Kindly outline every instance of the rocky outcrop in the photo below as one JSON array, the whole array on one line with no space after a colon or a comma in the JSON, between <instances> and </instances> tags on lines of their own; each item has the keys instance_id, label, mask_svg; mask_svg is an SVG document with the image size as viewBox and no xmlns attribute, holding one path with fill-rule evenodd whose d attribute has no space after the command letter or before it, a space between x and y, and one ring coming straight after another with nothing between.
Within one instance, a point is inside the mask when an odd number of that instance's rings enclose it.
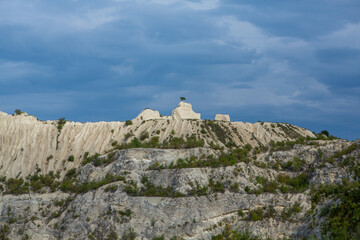
<instances>
[{"instance_id":1,"label":"rocky outcrop","mask_svg":"<svg viewBox=\"0 0 360 240\"><path fill-rule=\"evenodd\" d=\"M230 116L225 114L216 114L215 119L217 121L225 121L230 122Z\"/></svg>"},{"instance_id":2,"label":"rocky outcrop","mask_svg":"<svg viewBox=\"0 0 360 240\"><path fill-rule=\"evenodd\" d=\"M165 118L161 117L159 112L157 111L155 111L150 109L146 109L142 111L134 120L144 121L151 120L163 119Z\"/></svg>"},{"instance_id":3,"label":"rocky outcrop","mask_svg":"<svg viewBox=\"0 0 360 240\"><path fill-rule=\"evenodd\" d=\"M268 123L260 122L254 123L209 121L203 120L170 119L144 120L134 121L130 126L123 122L107 122L83 123L67 121L60 130L58 121L49 121L43 122L32 116L22 115L10 115L0 112L0 175L9 177L24 176L34 172L36 168L40 168L44 172L55 171L61 171L79 166L86 152L90 155L97 153L102 154L114 148L112 144L117 142L118 144L129 142L135 137L139 139L143 133L147 132L149 136L145 141L147 141L153 137L159 137L159 142L168 141L172 137L184 138L194 135L199 139L203 139L206 147L212 144L223 146L228 142L232 142L237 146L243 146L247 144L254 146L267 145L272 141L284 141L298 138L300 136L315 137L311 131L285 123ZM145 110L141 116L148 117L158 116L156 111ZM70 155L74 156L74 161L67 161ZM181 106L189 106L181 102Z\"/></svg>"},{"instance_id":4,"label":"rocky outcrop","mask_svg":"<svg viewBox=\"0 0 360 240\"><path fill-rule=\"evenodd\" d=\"M270 182L276 181L279 175L297 176L301 173L290 169L280 169L269 166L276 162L280 167L297 157L305 162L301 165L302 172L307 172L308 181L315 186L323 182L336 183L352 178L348 171L336 162L322 166L323 159L349 147L353 143L343 140L333 141L313 141L306 144L298 144L289 150L265 151L256 156L256 160L248 162L240 162L231 166L219 167L199 167L152 169L151 166L168 166L172 163L192 157L203 158L207 156L220 154L220 151L207 148L179 149L128 149L116 151L114 155L114 161L104 166L85 165L78 170L77 178L79 182L99 181L109 174L126 177L126 181L116 181L94 190L79 194L69 194L58 191L53 193L34 193L19 195L1 194L0 199L0 223L8 225L7 235L9 239L22 239L27 235L31 239L104 239L112 233L121 238L132 232L137 239L150 239L163 235L168 239L175 236L186 239L210 239L215 234L221 233L227 224L237 229L248 229L251 233L262 236L269 236L273 239L291 238L296 239L309 238L310 233L320 239L320 227L309 232L305 227L316 223L305 219L311 214L311 202L308 188L302 191L284 193L279 190L264 190L261 179L265 179ZM147 181L164 189L168 187L184 194L180 197L152 196L154 190L147 196L134 196L127 192L128 185L134 184L140 189L146 187ZM212 183L222 187L204 194L199 193L201 188L208 186ZM353 156L359 160L360 147L342 158ZM257 208L264 212L269 211L267 216L259 214L253 216L249 213ZM297 203L299 210L293 212L290 217L283 215ZM189 194L194 189L196 190L193 195Z\"/></svg>"},{"instance_id":5,"label":"rocky outcrop","mask_svg":"<svg viewBox=\"0 0 360 240\"><path fill-rule=\"evenodd\" d=\"M172 118L177 120L186 119L195 119L200 120L200 113L195 113L192 108L192 104L181 101L178 105L178 107L173 110L172 114Z\"/></svg>"}]
</instances>

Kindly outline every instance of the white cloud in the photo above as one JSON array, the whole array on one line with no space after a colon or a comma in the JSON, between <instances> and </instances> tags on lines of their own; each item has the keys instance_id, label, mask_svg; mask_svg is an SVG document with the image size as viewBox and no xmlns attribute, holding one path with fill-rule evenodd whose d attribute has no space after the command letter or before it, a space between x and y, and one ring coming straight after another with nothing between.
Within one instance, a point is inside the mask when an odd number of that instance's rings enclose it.
<instances>
[{"instance_id":1,"label":"white cloud","mask_svg":"<svg viewBox=\"0 0 360 240\"><path fill-rule=\"evenodd\" d=\"M307 51L311 48L308 43L301 39L288 37L270 36L272 35L267 34L261 29L250 22L237 20L236 18L231 16L221 17L216 21L218 26L219 27L226 30L224 35L217 41L222 44L229 44L230 46L243 48L246 47L251 49L255 49L259 53L264 53L268 51L287 52L290 50L292 52L302 52Z\"/></svg>"},{"instance_id":2,"label":"white cloud","mask_svg":"<svg viewBox=\"0 0 360 240\"><path fill-rule=\"evenodd\" d=\"M347 23L342 29L338 30L326 35L322 36L317 39L317 43L318 47L345 47L356 48L360 48L360 23L352 24L354 23Z\"/></svg>"},{"instance_id":3,"label":"white cloud","mask_svg":"<svg viewBox=\"0 0 360 240\"><path fill-rule=\"evenodd\" d=\"M14 0L6 3L0 3L0 22L14 25L18 24L23 26L30 27L32 31L41 32L47 35L56 33L56 34L75 31L87 31L99 28L109 23L122 19L123 17L120 12L121 8L119 6L115 6L98 8L89 8L84 7L82 8L75 6L72 8L67 8L59 9L61 8L49 7L49 11L44 11L41 4L32 3Z\"/></svg>"},{"instance_id":4,"label":"white cloud","mask_svg":"<svg viewBox=\"0 0 360 240\"><path fill-rule=\"evenodd\" d=\"M93 30L111 22L117 21L123 18L124 17L120 15L119 8L115 7L111 7L109 8L105 8L97 10L90 10L83 13L78 14L70 16L70 17L67 21L67 25L76 27L79 30Z\"/></svg>"}]
</instances>

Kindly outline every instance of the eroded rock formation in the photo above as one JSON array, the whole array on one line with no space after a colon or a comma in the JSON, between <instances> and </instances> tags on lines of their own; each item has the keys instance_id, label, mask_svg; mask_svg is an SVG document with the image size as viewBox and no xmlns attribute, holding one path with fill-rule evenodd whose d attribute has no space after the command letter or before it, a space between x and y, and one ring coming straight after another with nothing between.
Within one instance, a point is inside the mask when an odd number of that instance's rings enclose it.
<instances>
[{"instance_id":1,"label":"eroded rock formation","mask_svg":"<svg viewBox=\"0 0 360 240\"><path fill-rule=\"evenodd\" d=\"M178 105L178 107L173 110L172 114L172 118L176 120L185 119L193 119L200 120L201 115L199 114L201 113L195 113L192 108L192 104L181 101Z\"/></svg>"},{"instance_id":2,"label":"eroded rock formation","mask_svg":"<svg viewBox=\"0 0 360 240\"><path fill-rule=\"evenodd\" d=\"M217 121L225 121L230 122L230 117L229 115L221 114L216 114L215 119Z\"/></svg>"}]
</instances>

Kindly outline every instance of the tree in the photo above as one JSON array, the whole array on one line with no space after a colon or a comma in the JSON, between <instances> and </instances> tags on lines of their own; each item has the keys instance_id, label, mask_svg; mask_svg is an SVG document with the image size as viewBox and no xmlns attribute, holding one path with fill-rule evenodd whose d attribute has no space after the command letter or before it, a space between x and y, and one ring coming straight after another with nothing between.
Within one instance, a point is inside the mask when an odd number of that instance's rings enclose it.
<instances>
[{"instance_id":1,"label":"tree","mask_svg":"<svg viewBox=\"0 0 360 240\"><path fill-rule=\"evenodd\" d=\"M23 112L19 109L16 109L15 112L16 115L21 115L22 113Z\"/></svg>"},{"instance_id":2,"label":"tree","mask_svg":"<svg viewBox=\"0 0 360 240\"><path fill-rule=\"evenodd\" d=\"M180 97L181 102L182 101L185 101L187 99L184 97Z\"/></svg>"},{"instance_id":3,"label":"tree","mask_svg":"<svg viewBox=\"0 0 360 240\"><path fill-rule=\"evenodd\" d=\"M329 137L329 132L327 130L323 130L322 132L321 130L321 134L323 134L328 137Z\"/></svg>"}]
</instances>

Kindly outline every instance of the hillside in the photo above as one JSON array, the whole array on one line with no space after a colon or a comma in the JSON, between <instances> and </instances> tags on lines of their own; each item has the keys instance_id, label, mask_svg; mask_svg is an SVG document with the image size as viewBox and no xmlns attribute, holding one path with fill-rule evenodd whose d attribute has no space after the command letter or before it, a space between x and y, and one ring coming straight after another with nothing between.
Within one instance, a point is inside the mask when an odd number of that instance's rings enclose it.
<instances>
[{"instance_id":1,"label":"hillside","mask_svg":"<svg viewBox=\"0 0 360 240\"><path fill-rule=\"evenodd\" d=\"M192 106L180 104L171 117L163 117L158 112L147 109L132 121L120 122L81 123L57 121L41 121L27 114L15 115L0 114L1 156L0 239L255 239L358 239L360 234L359 216L360 141L351 142L322 134L315 134L308 130L288 124L260 122L254 123L230 122L228 117L217 116L215 120L203 120L188 109Z\"/></svg>"},{"instance_id":2,"label":"hillside","mask_svg":"<svg viewBox=\"0 0 360 240\"><path fill-rule=\"evenodd\" d=\"M214 121L195 119L181 119L177 114L175 118L165 117L156 119L157 115L147 108L128 125L124 122L107 122L83 123L66 121L62 124L57 121L40 121L35 117L27 114L15 115L9 115L0 111L0 174L9 177L26 176L34 171L38 167L45 173L71 168L78 167L85 153L92 155L96 153L102 154L114 148L113 143L128 143L135 138L145 141L157 136L159 144L168 141L173 137L186 139L193 136L204 141L204 146L208 147L212 143L221 147L227 144L232 144L239 147L248 144L252 146L266 145L273 141L293 140L299 137L314 137L313 133L305 129L284 123L270 123L258 122L253 124L240 122ZM73 162L67 161L70 156L75 157Z\"/></svg>"}]
</instances>

